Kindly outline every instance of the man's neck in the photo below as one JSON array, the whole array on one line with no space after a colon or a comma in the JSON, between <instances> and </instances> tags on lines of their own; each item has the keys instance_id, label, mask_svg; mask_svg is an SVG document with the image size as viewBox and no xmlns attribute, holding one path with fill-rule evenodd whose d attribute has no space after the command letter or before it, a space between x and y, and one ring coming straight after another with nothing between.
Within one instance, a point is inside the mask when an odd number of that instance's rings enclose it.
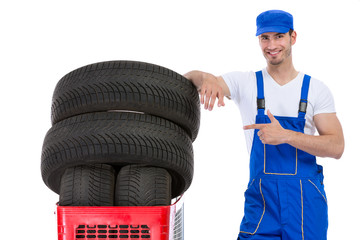
<instances>
[{"instance_id":1,"label":"man's neck","mask_svg":"<svg viewBox=\"0 0 360 240\"><path fill-rule=\"evenodd\" d=\"M298 75L298 71L296 71L291 61L290 63L285 63L278 65L274 65L268 64L267 69L267 71L272 78L280 85L282 86L288 83L292 80Z\"/></svg>"}]
</instances>

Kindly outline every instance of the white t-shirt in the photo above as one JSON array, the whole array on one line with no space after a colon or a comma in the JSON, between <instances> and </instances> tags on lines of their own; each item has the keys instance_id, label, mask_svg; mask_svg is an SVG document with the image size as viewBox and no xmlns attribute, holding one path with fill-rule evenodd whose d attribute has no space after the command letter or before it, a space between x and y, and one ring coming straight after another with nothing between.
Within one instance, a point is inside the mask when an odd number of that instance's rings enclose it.
<instances>
[{"instance_id":1,"label":"white t-shirt","mask_svg":"<svg viewBox=\"0 0 360 240\"><path fill-rule=\"evenodd\" d=\"M263 74L265 103L265 115L268 109L269 109L274 116L296 117L298 116L299 104L304 73L299 73L295 79L284 85L280 86L269 74L266 69L262 70ZM231 98L239 108L244 126L245 125L254 124L257 113L257 86L255 72L230 72L222 76L230 90ZM336 112L333 97L330 91L326 85L317 79L311 78L308 95L308 100L306 116L305 134L314 135L316 130L313 118L316 115L322 113L332 113ZM254 130L244 130L246 139L248 152L250 153L252 145Z\"/></svg>"}]
</instances>

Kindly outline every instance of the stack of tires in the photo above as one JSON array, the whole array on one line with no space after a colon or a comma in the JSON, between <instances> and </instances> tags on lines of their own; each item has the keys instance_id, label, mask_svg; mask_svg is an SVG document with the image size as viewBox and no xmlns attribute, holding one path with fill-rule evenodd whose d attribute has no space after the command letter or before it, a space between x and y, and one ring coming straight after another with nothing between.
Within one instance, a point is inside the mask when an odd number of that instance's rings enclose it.
<instances>
[{"instance_id":1,"label":"stack of tires","mask_svg":"<svg viewBox=\"0 0 360 240\"><path fill-rule=\"evenodd\" d=\"M193 153L192 144L198 133L200 121L200 105L197 91L190 81L173 71L153 64L131 61L110 61L87 65L65 75L58 83L55 89L52 101L52 127L46 134L43 145L41 161L41 171L43 180L48 187L60 196L59 205L64 206L158 206L169 205L172 199L184 193L190 185L193 177Z\"/></svg>"}]
</instances>

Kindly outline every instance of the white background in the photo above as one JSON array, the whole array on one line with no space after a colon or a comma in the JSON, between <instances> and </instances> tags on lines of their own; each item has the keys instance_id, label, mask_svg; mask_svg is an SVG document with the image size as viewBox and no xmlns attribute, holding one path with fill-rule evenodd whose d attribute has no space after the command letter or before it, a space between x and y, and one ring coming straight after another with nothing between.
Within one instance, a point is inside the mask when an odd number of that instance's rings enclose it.
<instances>
[{"instance_id":1,"label":"white background","mask_svg":"<svg viewBox=\"0 0 360 240\"><path fill-rule=\"evenodd\" d=\"M57 239L55 209L58 196L46 187L41 178L40 169L40 158L43 139L50 126L50 110L52 94L57 82L62 76L76 68L95 62L111 60L138 60L162 65L182 74L190 70L197 69L210 72L216 75L235 70L257 70L266 66L255 36L255 19L260 12L270 9L282 9L293 13L298 38L293 50L295 67L325 82L332 91L335 98L338 116L343 126L346 140L346 150L341 160L319 159L325 170L325 186L328 198L330 223L328 234L329 240L358 238L359 216L359 133L358 127L359 115L359 46L360 0L326 1L315 0L309 1L195 1L160 1L156 0L130 1L25 1L3 1L0 5L0 64L1 86L0 96L1 122L0 214L1 220L1 239L33 239L42 240ZM226 108L216 108L211 112L202 110L200 134L194 144L195 158L195 172L193 183L185 196L185 239L236 239L243 212L243 196L248 180L248 160L240 115L234 104L226 100Z\"/></svg>"}]
</instances>

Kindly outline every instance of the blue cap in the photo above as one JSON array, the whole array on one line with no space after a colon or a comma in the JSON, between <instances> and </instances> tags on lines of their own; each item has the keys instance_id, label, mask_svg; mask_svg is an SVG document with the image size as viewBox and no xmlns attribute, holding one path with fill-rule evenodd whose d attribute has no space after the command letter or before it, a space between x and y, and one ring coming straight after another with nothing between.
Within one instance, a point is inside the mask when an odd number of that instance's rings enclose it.
<instances>
[{"instance_id":1,"label":"blue cap","mask_svg":"<svg viewBox=\"0 0 360 240\"><path fill-rule=\"evenodd\" d=\"M290 29L294 29L293 26L293 17L291 14L281 10L269 10L259 14L256 20L257 28L256 36L257 36L263 33L270 32L285 33L289 31Z\"/></svg>"}]
</instances>

